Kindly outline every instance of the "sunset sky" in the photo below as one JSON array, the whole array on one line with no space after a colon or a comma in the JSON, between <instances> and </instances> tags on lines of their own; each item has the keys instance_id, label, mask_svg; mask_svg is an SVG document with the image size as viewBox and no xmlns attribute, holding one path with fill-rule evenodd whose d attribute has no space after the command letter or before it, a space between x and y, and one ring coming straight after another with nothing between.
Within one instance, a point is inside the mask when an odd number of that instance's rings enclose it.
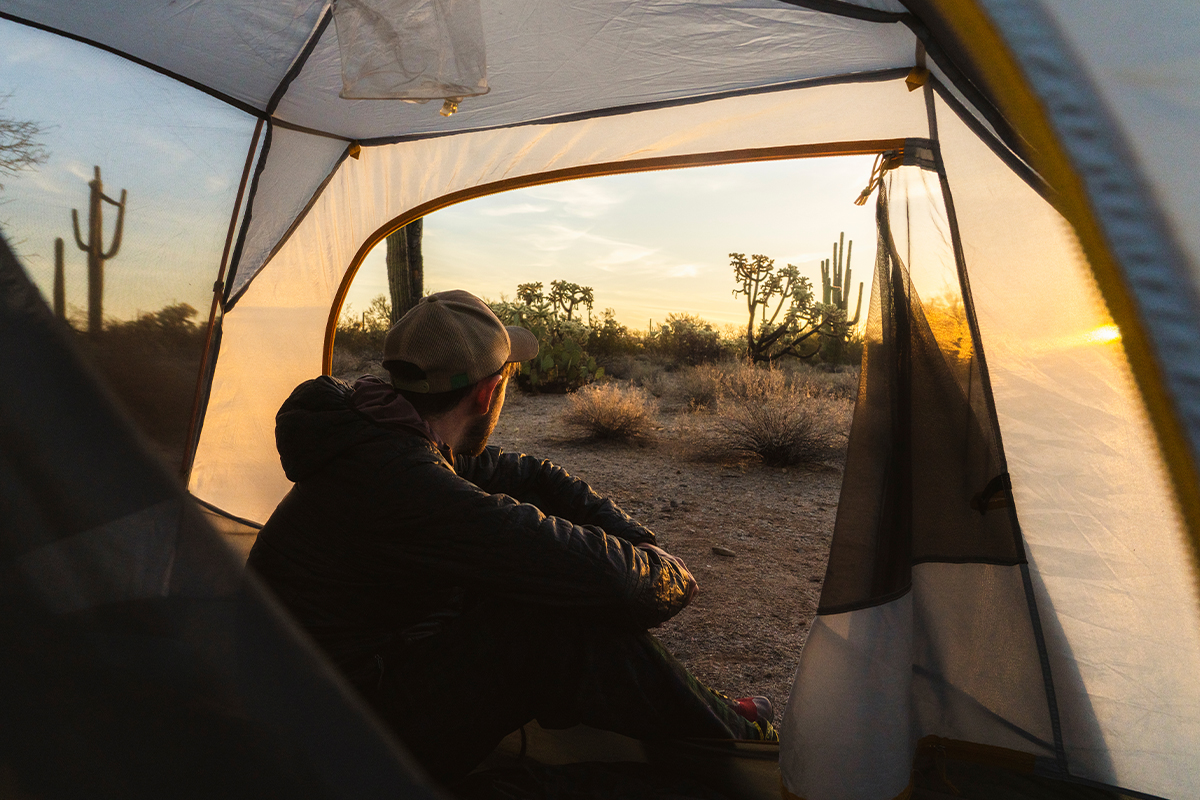
<instances>
[{"instance_id":1,"label":"sunset sky","mask_svg":"<svg viewBox=\"0 0 1200 800\"><path fill-rule=\"evenodd\" d=\"M514 297L517 283L563 279L595 288L596 312L612 307L621 323L638 328L661 323L670 312L688 311L720 325L745 322L745 299L735 297L729 252L763 253L781 265L795 263L820 288L819 260L830 257L831 246L842 230L853 243L853 282L865 281L868 293L875 246L873 204L861 208L852 204L870 175L872 157L839 157L698 168L595 178L526 189L471 201L431 214L425 221L426 291L463 287L490 298ZM382 243L366 259L348 298L354 312L361 312L374 296L387 291Z\"/></svg>"}]
</instances>

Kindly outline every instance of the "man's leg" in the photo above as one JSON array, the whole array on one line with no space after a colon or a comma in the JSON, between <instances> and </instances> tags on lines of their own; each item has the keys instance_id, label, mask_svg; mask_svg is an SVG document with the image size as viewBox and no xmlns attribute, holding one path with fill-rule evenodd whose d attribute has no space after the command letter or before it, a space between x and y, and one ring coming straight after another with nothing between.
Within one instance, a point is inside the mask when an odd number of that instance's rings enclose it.
<instances>
[{"instance_id":1,"label":"man's leg","mask_svg":"<svg viewBox=\"0 0 1200 800\"><path fill-rule=\"evenodd\" d=\"M552 728L585 724L642 739L685 738L762 738L763 731L737 714L726 699L703 686L650 634L556 609L496 602L486 603L462 615L436 636L383 654L383 671L373 687L359 684L419 760L438 778L448 779L465 773L483 759L504 736L532 719Z\"/></svg>"}]
</instances>

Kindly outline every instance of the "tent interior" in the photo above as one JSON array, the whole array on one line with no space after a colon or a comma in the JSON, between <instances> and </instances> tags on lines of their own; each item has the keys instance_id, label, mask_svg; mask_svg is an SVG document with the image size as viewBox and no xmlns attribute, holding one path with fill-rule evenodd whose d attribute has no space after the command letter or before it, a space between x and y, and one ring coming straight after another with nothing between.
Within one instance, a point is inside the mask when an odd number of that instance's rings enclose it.
<instances>
[{"instance_id":1,"label":"tent interior","mask_svg":"<svg viewBox=\"0 0 1200 800\"><path fill-rule=\"evenodd\" d=\"M214 0L177 7L122 1L0 0L1 117L38 121L50 156L40 170L5 176L0 215L0 321L5 335L0 543L6 675L0 787L37 796L195 794L416 797L437 792L240 564L254 531L289 488L274 449L274 412L296 384L330 369L333 330L350 281L370 248L408 222L455 203L516 188L628 172L848 154L880 156L873 196L878 242L862 372L828 572L774 752L736 743L661 745L614 741L594 732L518 734L504 746L564 770L576 761L653 761L705 779L716 796L884 799L905 796L1196 796L1200 791L1200 605L1195 568L1199 307L1200 189L1178 168L1200 111L1194 95L1139 94L1119 70L1122 47L1087 47L1118 34L1076 3L792 0L435 3ZM397 66L397 48L429 46L470 79L431 78L406 94L371 83ZM69 336L61 287L89 282L105 298L90 336ZM939 338L921 303L950 286L964 309L967 341ZM1195 53L1197 12L1172 4L1158 21L1166 54ZM63 234L89 180L93 191L88 233ZM444 30L411 22L434 5L465 16ZM1020 111L1021 91L1038 98L1051 127ZM1141 26L1106 0L1107 25ZM62 251L95 264L65 277ZM103 289L103 260L123 261ZM374 29L354 13L382 13Z\"/></svg>"}]
</instances>

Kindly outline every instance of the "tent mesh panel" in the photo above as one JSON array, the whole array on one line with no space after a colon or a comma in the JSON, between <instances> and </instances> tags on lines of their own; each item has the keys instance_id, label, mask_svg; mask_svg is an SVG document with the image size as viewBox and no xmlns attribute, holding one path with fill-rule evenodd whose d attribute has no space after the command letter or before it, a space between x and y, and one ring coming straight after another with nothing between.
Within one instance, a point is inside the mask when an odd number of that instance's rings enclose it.
<instances>
[{"instance_id":1,"label":"tent mesh panel","mask_svg":"<svg viewBox=\"0 0 1200 800\"><path fill-rule=\"evenodd\" d=\"M975 563L1014 565L1025 561L998 442L997 425L987 405L977 355L959 290L947 288L934 301L921 301L892 233L886 186L881 185L877 208L878 246L859 393L850 437L843 487L819 613L836 613L889 601L910 589L913 564L926 562Z\"/></svg>"}]
</instances>

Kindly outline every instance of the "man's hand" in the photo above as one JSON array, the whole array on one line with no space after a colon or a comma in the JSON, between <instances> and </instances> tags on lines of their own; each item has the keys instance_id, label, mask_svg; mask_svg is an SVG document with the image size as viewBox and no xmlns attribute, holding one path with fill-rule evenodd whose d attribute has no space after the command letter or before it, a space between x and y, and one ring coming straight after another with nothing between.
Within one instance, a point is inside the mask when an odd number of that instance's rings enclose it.
<instances>
[{"instance_id":1,"label":"man's hand","mask_svg":"<svg viewBox=\"0 0 1200 800\"><path fill-rule=\"evenodd\" d=\"M689 605L699 591L698 583L682 559L669 553L656 545L645 543L635 545L639 549L656 553L662 561L672 564L678 569L685 583L684 596L682 607Z\"/></svg>"}]
</instances>

